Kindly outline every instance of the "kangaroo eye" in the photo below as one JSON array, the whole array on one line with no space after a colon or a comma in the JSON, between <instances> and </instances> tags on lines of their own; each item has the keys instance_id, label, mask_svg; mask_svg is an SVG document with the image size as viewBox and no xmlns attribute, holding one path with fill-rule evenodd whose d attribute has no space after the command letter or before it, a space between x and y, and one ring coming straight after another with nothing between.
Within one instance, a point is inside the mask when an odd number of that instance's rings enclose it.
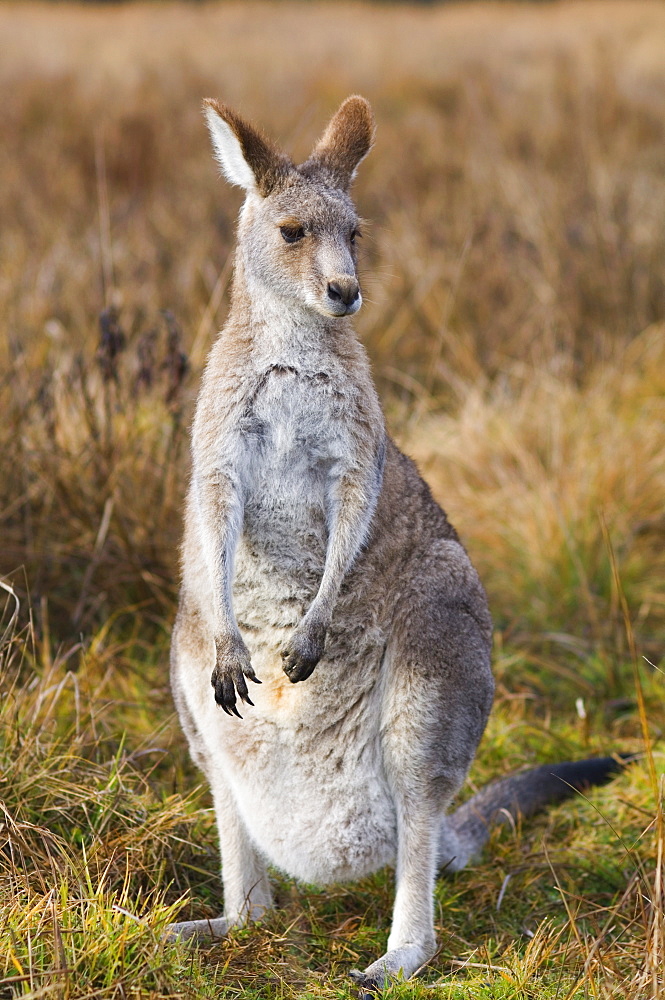
<instances>
[{"instance_id":1,"label":"kangaroo eye","mask_svg":"<svg viewBox=\"0 0 665 1000\"><path fill-rule=\"evenodd\" d=\"M351 233L349 238L351 245L355 245L357 238L361 238L362 236L361 232L357 229L354 229Z\"/></svg>"},{"instance_id":2,"label":"kangaroo eye","mask_svg":"<svg viewBox=\"0 0 665 1000\"><path fill-rule=\"evenodd\" d=\"M299 241L304 238L305 234L303 227L280 226L280 232L286 243L294 243Z\"/></svg>"}]
</instances>

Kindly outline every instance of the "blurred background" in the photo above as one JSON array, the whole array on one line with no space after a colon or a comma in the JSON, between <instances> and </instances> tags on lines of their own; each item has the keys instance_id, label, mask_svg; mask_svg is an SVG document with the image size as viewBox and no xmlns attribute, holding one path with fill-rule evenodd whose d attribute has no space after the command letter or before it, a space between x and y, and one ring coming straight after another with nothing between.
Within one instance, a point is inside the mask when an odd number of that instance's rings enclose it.
<instances>
[{"instance_id":1,"label":"blurred background","mask_svg":"<svg viewBox=\"0 0 665 1000\"><path fill-rule=\"evenodd\" d=\"M496 708L469 786L529 763L618 750L647 754L617 791L599 792L599 821L576 803L494 843L487 862L437 889L442 951L434 966L476 983L478 997L662 996L665 824L653 749L663 735L662 663L665 628L665 7L660 0L411 3L225 2L0 3L0 586L15 589L0 616L0 860L6 892L0 935L0 996L209 997L223 980L227 996L288 997L348 995L326 984L340 962L361 966L380 953L392 897L386 873L351 890L312 893L280 881L284 920L219 946L214 958L175 957L158 930L172 918L220 912L214 825L174 720L168 684L168 645L178 586L178 549L189 462L189 425L205 356L226 315L239 193L218 177L201 114L202 98L218 97L257 123L297 159L303 159L342 99L357 91L371 100L378 124L376 146L359 171L354 193L364 222L360 269L365 302L355 325L369 352L391 433L415 459L460 533L487 587L495 623Z\"/></svg>"},{"instance_id":2,"label":"blurred background","mask_svg":"<svg viewBox=\"0 0 665 1000\"><path fill-rule=\"evenodd\" d=\"M500 626L570 632L578 614L585 618L583 631L611 628L611 576L600 517L604 518L648 645L663 617L663 469L659 466L665 286L665 11L659 2L382 4L285 2L273 3L4 3L0 9L0 219L2 357L0 449L0 570L31 598L36 614L46 600L51 624L61 639L88 630L132 603L160 622L172 614L187 456L187 429L202 363L224 318L239 194L217 177L200 111L203 96L215 96L233 105L302 159L343 97L357 91L372 100L378 124L376 147L360 171L354 195L367 223L361 262L367 302L356 325L370 353L393 432L419 460L484 570Z\"/></svg>"}]
</instances>

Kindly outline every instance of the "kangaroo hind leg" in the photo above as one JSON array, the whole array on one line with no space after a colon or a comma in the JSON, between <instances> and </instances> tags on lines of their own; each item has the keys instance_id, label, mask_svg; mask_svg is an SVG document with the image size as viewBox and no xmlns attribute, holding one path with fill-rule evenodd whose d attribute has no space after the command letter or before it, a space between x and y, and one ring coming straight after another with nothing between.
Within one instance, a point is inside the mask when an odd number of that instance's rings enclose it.
<instances>
[{"instance_id":1,"label":"kangaroo hind leg","mask_svg":"<svg viewBox=\"0 0 665 1000\"><path fill-rule=\"evenodd\" d=\"M249 921L258 920L272 907L272 896L265 863L251 840L228 785L222 776L209 769L209 775L213 796L219 836L222 864L222 879L224 891L224 916L215 919L187 921L170 925L169 936L202 941L224 937L232 927L242 926Z\"/></svg>"},{"instance_id":2,"label":"kangaroo hind leg","mask_svg":"<svg viewBox=\"0 0 665 1000\"><path fill-rule=\"evenodd\" d=\"M213 747L205 735L205 724L199 724L200 714L189 705L187 693L200 670L200 664L213 656L213 645L208 635L198 626L196 616L186 624L179 616L173 635L171 651L171 679L174 698L182 726L187 738L193 760L203 771L210 785L214 802L222 860L222 876L225 903L224 915L210 920L197 920L174 923L167 928L170 937L204 940L224 937L230 928L258 918L273 904L265 865L251 840L226 779L219 766Z\"/></svg>"},{"instance_id":3,"label":"kangaroo hind leg","mask_svg":"<svg viewBox=\"0 0 665 1000\"><path fill-rule=\"evenodd\" d=\"M484 729L494 690L489 661L490 623L481 588L465 601L451 599L450 586L436 586L436 578L423 601L423 588L409 600L405 600L396 620L385 663L387 671L382 723L384 765L394 795L398 840L395 900L387 953L354 978L362 988L372 991L397 976L408 978L432 958L436 950L433 893L439 863L462 867L467 857L457 856L463 849L453 836L446 837L445 811L464 779Z\"/></svg>"}]
</instances>

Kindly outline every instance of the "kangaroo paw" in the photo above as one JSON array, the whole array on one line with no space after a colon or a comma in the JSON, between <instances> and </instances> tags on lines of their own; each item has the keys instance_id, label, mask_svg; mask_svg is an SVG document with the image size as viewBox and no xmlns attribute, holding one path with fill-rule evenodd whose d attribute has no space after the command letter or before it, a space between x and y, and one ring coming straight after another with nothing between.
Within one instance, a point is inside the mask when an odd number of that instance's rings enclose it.
<instances>
[{"instance_id":1,"label":"kangaroo paw","mask_svg":"<svg viewBox=\"0 0 665 1000\"><path fill-rule=\"evenodd\" d=\"M317 624L301 625L295 630L282 654L283 666L284 671L292 683L306 680L312 673L323 655L325 642L326 631L325 626Z\"/></svg>"},{"instance_id":2,"label":"kangaroo paw","mask_svg":"<svg viewBox=\"0 0 665 1000\"><path fill-rule=\"evenodd\" d=\"M249 653L240 637L224 638L216 641L216 649L217 653L216 664L211 677L211 684L214 689L216 701L228 715L234 715L238 718L242 718L237 708L236 695L246 704L252 706L245 678L257 683L261 683L256 677L251 664Z\"/></svg>"}]
</instances>

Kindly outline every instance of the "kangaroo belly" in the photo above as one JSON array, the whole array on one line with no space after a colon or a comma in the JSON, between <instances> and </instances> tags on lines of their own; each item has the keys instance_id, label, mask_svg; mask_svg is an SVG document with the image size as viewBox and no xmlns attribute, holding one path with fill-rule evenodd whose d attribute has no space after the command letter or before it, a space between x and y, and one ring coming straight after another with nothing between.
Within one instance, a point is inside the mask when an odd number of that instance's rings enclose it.
<instances>
[{"instance_id":1,"label":"kangaroo belly","mask_svg":"<svg viewBox=\"0 0 665 1000\"><path fill-rule=\"evenodd\" d=\"M282 668L280 648L310 600L301 582L290 581L283 587L273 575L271 588L261 601L242 588L235 599L250 627L242 630L261 684L251 689L255 705L238 725L225 717L219 721L227 777L250 835L271 863L302 881L321 884L358 878L394 860L396 837L394 806L384 771L380 737L381 693L379 681L384 643L382 629L369 625L361 633L347 614L342 616L329 635L325 655L308 681L292 685Z\"/></svg>"},{"instance_id":2,"label":"kangaroo belly","mask_svg":"<svg viewBox=\"0 0 665 1000\"><path fill-rule=\"evenodd\" d=\"M209 695L209 666L202 665L198 682L189 670L178 678L192 718L196 720L196 743L201 745L204 767L214 787L214 773L218 773L231 790L250 837L269 862L297 879L318 885L358 878L394 861L396 846L396 824L393 800L384 769L380 738L378 689L344 690L336 664L323 660L306 683L293 685L283 673L279 657L264 640L245 632L256 670L263 684L251 688L254 707L244 710L242 721L225 715Z\"/></svg>"},{"instance_id":3,"label":"kangaroo belly","mask_svg":"<svg viewBox=\"0 0 665 1000\"><path fill-rule=\"evenodd\" d=\"M282 589L298 588L298 584L291 584L290 580L298 580L300 589L310 593L315 577L320 581L325 560L327 537L322 491L313 489L314 484L309 483L308 498L296 493L290 494L282 487L277 486L278 475L274 478L271 488L248 498L244 514L243 534L239 542L234 589L235 598L241 600L245 588L261 589L268 596L273 594L275 586L271 581L272 574L278 573L277 585Z\"/></svg>"},{"instance_id":4,"label":"kangaroo belly","mask_svg":"<svg viewBox=\"0 0 665 1000\"><path fill-rule=\"evenodd\" d=\"M251 838L272 864L299 880L314 884L326 884L358 878L394 860L396 839L396 825L393 805L383 770L378 740L367 742L362 747L342 739L323 741L327 746L322 753L320 735L293 741L285 752L285 732L256 725L255 739L260 742L264 765L259 772L231 761L226 775Z\"/></svg>"}]
</instances>

